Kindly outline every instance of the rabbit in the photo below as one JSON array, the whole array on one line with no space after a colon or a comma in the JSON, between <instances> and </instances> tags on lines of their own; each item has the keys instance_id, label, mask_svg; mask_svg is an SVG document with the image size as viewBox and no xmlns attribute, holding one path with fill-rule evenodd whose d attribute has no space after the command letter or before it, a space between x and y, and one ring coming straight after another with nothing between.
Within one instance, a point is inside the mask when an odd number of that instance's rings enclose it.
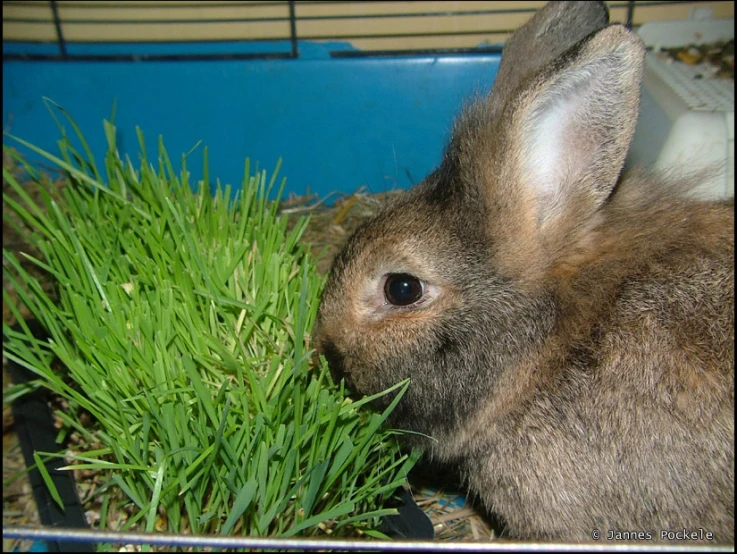
<instances>
[{"instance_id":1,"label":"rabbit","mask_svg":"<svg viewBox=\"0 0 737 554\"><path fill-rule=\"evenodd\" d=\"M357 229L334 260L323 289L313 334L315 350L354 394L371 396L409 377L409 386L385 424L403 430L407 446L423 450L430 459L458 468L471 494L504 523L503 536L513 540L611 543L618 540L723 544L734 540L734 201L706 202L687 197L695 176L682 181L641 170L621 175L638 114L645 48L638 36L624 26L612 23L602 2L550 2L507 40L491 93L468 104L455 123L439 167ZM374 402L376 409L389 406L391 393Z\"/></svg>"}]
</instances>

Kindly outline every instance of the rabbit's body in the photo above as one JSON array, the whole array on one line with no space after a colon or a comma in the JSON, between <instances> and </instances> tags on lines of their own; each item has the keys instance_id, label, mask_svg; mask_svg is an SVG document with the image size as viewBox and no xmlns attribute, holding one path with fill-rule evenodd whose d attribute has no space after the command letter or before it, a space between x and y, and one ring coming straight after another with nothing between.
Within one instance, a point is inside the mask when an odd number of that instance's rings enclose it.
<instances>
[{"instance_id":1,"label":"rabbit's body","mask_svg":"<svg viewBox=\"0 0 737 554\"><path fill-rule=\"evenodd\" d=\"M679 540L662 532L704 531L719 543L734 541L734 204L697 202L682 195L689 186L638 173L620 182L618 178L636 121L643 50L638 38L619 26L607 27L598 3L551 3L508 42L492 95L468 107L458 121L440 168L357 231L333 264L320 307L315 341L334 373L360 394L376 393L408 377L411 384L388 424L428 435L432 440L408 434L410 443L428 449L435 458L459 464L471 490L506 522L509 537L587 541L612 532L649 533L652 540ZM525 56L526 48L541 41L550 42L538 56Z\"/></svg>"},{"instance_id":2,"label":"rabbit's body","mask_svg":"<svg viewBox=\"0 0 737 554\"><path fill-rule=\"evenodd\" d=\"M664 198L640 212L628 209L625 216L606 213L590 258L579 254L574 264L560 267L556 281L546 285L549 312L539 319L538 346L502 368L487 396L453 428L427 429L437 441L430 447L438 459L460 462L470 486L490 509L504 516L512 536L545 539L590 540L595 528L603 539L608 531L649 532L644 539L660 540L660 531L708 530L723 543L732 541L734 530L734 371L733 214L731 206L695 205L673 208ZM645 251L626 249L643 235L649 238ZM723 230L716 232L704 240L703 228ZM402 428L415 428L409 420L397 423Z\"/></svg>"}]
</instances>

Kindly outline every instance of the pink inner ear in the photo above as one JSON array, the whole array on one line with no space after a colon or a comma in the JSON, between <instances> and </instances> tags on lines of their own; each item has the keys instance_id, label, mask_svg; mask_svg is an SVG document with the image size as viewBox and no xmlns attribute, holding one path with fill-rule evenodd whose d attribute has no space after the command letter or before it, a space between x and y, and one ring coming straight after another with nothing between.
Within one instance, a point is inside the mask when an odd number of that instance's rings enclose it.
<instances>
[{"instance_id":1,"label":"pink inner ear","mask_svg":"<svg viewBox=\"0 0 737 554\"><path fill-rule=\"evenodd\" d=\"M527 141L525 168L527 187L533 187L532 192L537 199L539 208L538 221L543 222L559 213L571 192L567 187L577 180L590 162L591 144L586 145L582 137L576 134L584 131L580 121L583 116L580 95L562 96L548 105L534 118Z\"/></svg>"},{"instance_id":2,"label":"pink inner ear","mask_svg":"<svg viewBox=\"0 0 737 554\"><path fill-rule=\"evenodd\" d=\"M538 210L537 219L541 224L560 214L573 195L584 185L587 175L594 176L600 161L596 157L605 155L601 150L611 129L611 94L601 88L607 85L593 72L584 69L574 74L565 76L563 82L554 84L549 98L545 99L529 116L523 141L525 185L537 200Z\"/></svg>"}]
</instances>

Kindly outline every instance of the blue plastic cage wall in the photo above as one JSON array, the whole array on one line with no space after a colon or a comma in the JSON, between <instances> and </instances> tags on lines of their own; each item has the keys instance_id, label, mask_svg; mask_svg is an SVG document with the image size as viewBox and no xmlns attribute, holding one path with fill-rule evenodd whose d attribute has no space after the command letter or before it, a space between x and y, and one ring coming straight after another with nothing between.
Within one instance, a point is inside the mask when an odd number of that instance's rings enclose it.
<instances>
[{"instance_id":1,"label":"blue plastic cage wall","mask_svg":"<svg viewBox=\"0 0 737 554\"><path fill-rule=\"evenodd\" d=\"M160 135L173 162L200 144L186 159L194 183L203 177L203 146L208 146L209 176L238 187L242 181L245 158L270 172L281 157L281 175L287 177L287 193L326 196L331 192L350 193L364 187L372 193L408 187L418 182L439 163L453 118L466 98L488 92L498 69L501 45L488 44L510 33L503 18L514 16L515 25L529 17L543 2L476 2L473 10L464 3L404 2L370 2L364 4L396 5L413 13L396 12L371 17L403 17L409 22L459 18L473 23L473 31L447 31L448 38L458 34L479 47L405 51L401 49L402 39L422 37L424 32L358 33L364 41L388 36L397 47L390 50L356 50L351 35L340 32L349 16L325 16L302 18L335 27L333 34L300 33L299 7L325 2L283 2L286 12L280 20L289 31L287 36L234 41L74 42L63 31L88 24L115 26L119 21L63 20L63 11L83 2L4 2L4 26L13 22L8 7L47 4L50 9L44 24L53 25L55 38L52 42L22 40L23 33L3 43L3 130L56 154L60 133L43 100L49 98L64 108L77 122L98 160L107 149L102 123L114 110L118 150L136 163L139 151L136 126L145 134L149 158L155 159ZM647 18L648 2L608 2L613 20L633 22ZM464 4L463 12L441 11L439 4ZM443 33L424 31L425 38L442 38ZM14 21L29 25L40 22L19 17ZM4 144L16 144L4 136ZM147 23L133 20L127 24Z\"/></svg>"},{"instance_id":2,"label":"blue plastic cage wall","mask_svg":"<svg viewBox=\"0 0 737 554\"><path fill-rule=\"evenodd\" d=\"M308 191L323 196L333 191L350 192L364 186L375 192L406 187L421 179L439 161L450 122L465 97L477 89L482 92L490 86L498 67L499 54L465 56L417 56L333 59L303 55L294 60L240 60L117 62L10 61L3 64L3 129L53 153L60 134L42 99L47 96L67 110L78 123L98 160L106 150L102 121L110 116L114 103L120 155L130 154L135 160L139 147L134 127L139 126L146 137L149 156L155 159L157 137L161 135L173 160L200 142L208 147L210 175L237 186L242 181L245 157L270 171L281 156L283 160L281 175L288 177L288 190L301 195ZM195 179L202 177L202 147L188 157L187 165ZM324 53L321 45L303 45L300 50Z\"/></svg>"}]
</instances>

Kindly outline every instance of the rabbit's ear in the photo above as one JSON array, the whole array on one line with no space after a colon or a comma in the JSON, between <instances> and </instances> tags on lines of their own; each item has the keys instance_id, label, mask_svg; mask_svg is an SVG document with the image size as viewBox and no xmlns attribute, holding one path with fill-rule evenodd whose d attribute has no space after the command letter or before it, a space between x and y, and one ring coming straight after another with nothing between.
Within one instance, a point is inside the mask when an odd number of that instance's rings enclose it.
<instances>
[{"instance_id":1,"label":"rabbit's ear","mask_svg":"<svg viewBox=\"0 0 737 554\"><path fill-rule=\"evenodd\" d=\"M487 119L486 136L473 139L474 159L480 160L483 186L490 213L491 232L503 252L502 256L524 273L547 266L584 236L597 211L610 194L618 179L633 135L638 114L640 87L645 50L641 39L621 25L612 25L591 36L545 67L510 99L494 111L482 106L476 121ZM527 249L527 254L509 254Z\"/></svg>"},{"instance_id":2,"label":"rabbit's ear","mask_svg":"<svg viewBox=\"0 0 737 554\"><path fill-rule=\"evenodd\" d=\"M515 32L505 43L500 67L494 82L493 93L495 98L505 97L514 92L520 84L550 62L558 57L585 37L603 28L608 24L609 16L606 4L598 1L567 1L565 2L550 2L535 13L532 18Z\"/></svg>"},{"instance_id":3,"label":"rabbit's ear","mask_svg":"<svg viewBox=\"0 0 737 554\"><path fill-rule=\"evenodd\" d=\"M562 59L559 67L547 72L527 94L523 94L512 124L512 141L520 155L519 164L520 185L531 188L538 201L538 220L545 222L561 212L568 200L577 195L591 196L593 211L609 195L619 176L637 122L644 51L644 46L638 37L621 26L612 26L600 32L567 59Z\"/></svg>"}]
</instances>

